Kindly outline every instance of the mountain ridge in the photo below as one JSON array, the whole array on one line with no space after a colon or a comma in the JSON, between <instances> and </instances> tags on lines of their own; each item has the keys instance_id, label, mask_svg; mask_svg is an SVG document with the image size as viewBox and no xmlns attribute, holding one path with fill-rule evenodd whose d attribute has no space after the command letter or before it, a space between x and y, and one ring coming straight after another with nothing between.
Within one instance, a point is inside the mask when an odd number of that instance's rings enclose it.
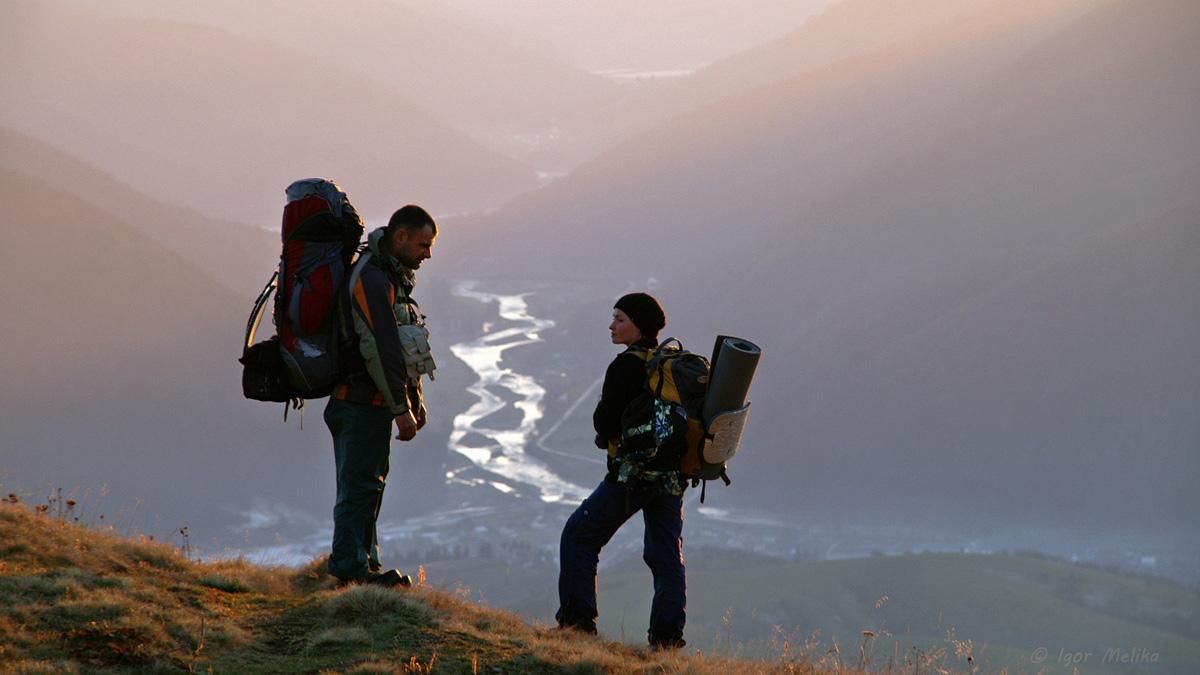
<instances>
[{"instance_id":1,"label":"mountain ridge","mask_svg":"<svg viewBox=\"0 0 1200 675\"><path fill-rule=\"evenodd\" d=\"M200 25L114 17L82 10L72 3L17 3L11 38L0 45L0 54L11 66L0 71L0 86L8 93L0 110L0 124L36 138L49 139L151 196L227 220L273 224L278 218L276 195L295 177L329 176L341 181L367 220L380 221L405 202L419 202L437 215L487 207L537 185L533 169L480 146L445 124L401 92L260 40L252 40Z\"/></svg>"},{"instance_id":2,"label":"mountain ridge","mask_svg":"<svg viewBox=\"0 0 1200 675\"><path fill-rule=\"evenodd\" d=\"M304 54L311 61L326 64L402 91L441 120L485 146L521 162L544 164L545 143L522 143L513 139L551 134L558 120L614 96L616 85L552 57L518 40L509 40L494 30L439 16L434 8L382 0L356 0L335 5L319 2L260 2L250 6L235 2L213 2L188 6L125 0L118 3L95 3L102 11L195 23L258 39Z\"/></svg>"},{"instance_id":3,"label":"mountain ridge","mask_svg":"<svg viewBox=\"0 0 1200 675\"><path fill-rule=\"evenodd\" d=\"M150 198L105 172L103 168L75 157L65 151L25 135L0 126L0 166L37 178L49 186L75 195L118 219L124 219L135 228L202 269L227 289L251 299L277 263L278 236L264 227L210 219L192 211ZM279 204L283 202L281 186Z\"/></svg>"}]
</instances>

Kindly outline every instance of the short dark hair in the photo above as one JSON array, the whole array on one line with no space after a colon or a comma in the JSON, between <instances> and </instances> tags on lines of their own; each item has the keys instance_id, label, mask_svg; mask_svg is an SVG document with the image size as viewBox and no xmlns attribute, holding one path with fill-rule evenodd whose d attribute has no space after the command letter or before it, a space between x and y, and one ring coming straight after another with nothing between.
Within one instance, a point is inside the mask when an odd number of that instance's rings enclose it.
<instances>
[{"instance_id":1,"label":"short dark hair","mask_svg":"<svg viewBox=\"0 0 1200 675\"><path fill-rule=\"evenodd\" d=\"M418 206L409 204L394 212L388 222L386 234L390 237L399 228L414 230L422 229L427 226L432 228L433 235L437 235L437 226L434 220L426 210Z\"/></svg>"}]
</instances>

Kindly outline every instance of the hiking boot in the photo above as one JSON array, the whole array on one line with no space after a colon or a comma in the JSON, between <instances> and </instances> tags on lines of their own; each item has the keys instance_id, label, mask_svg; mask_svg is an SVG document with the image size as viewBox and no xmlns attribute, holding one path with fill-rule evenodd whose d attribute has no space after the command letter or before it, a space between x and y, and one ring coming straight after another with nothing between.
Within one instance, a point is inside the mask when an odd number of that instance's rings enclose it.
<instances>
[{"instance_id":1,"label":"hiking boot","mask_svg":"<svg viewBox=\"0 0 1200 675\"><path fill-rule=\"evenodd\" d=\"M410 576L402 573L396 569L390 569L386 571L369 573L362 583L369 585L376 585L389 588L399 586L404 588L408 588L412 586L412 580Z\"/></svg>"},{"instance_id":2,"label":"hiking boot","mask_svg":"<svg viewBox=\"0 0 1200 675\"><path fill-rule=\"evenodd\" d=\"M384 572L369 572L365 577L357 578L337 578L336 588L341 589L354 585L376 585L388 588L399 586L406 588L413 586L411 577L395 569L391 569Z\"/></svg>"},{"instance_id":3,"label":"hiking boot","mask_svg":"<svg viewBox=\"0 0 1200 675\"><path fill-rule=\"evenodd\" d=\"M681 636L677 637L664 637L651 635L649 638L649 648L655 651L664 650L675 650L680 649L686 646L686 642Z\"/></svg>"},{"instance_id":4,"label":"hiking boot","mask_svg":"<svg viewBox=\"0 0 1200 675\"><path fill-rule=\"evenodd\" d=\"M598 635L596 623L594 618L583 617L579 616L568 616L560 609L556 614L557 628L560 630L575 630L590 635Z\"/></svg>"},{"instance_id":5,"label":"hiking boot","mask_svg":"<svg viewBox=\"0 0 1200 675\"><path fill-rule=\"evenodd\" d=\"M587 635L595 636L598 635L598 629L593 625L559 625L556 630L565 631L575 631Z\"/></svg>"}]
</instances>

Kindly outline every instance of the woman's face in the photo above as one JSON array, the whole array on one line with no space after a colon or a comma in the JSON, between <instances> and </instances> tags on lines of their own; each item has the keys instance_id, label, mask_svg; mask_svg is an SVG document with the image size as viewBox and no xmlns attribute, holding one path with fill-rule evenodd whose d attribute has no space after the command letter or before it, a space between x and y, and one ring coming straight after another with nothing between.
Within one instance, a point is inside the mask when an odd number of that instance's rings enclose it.
<instances>
[{"instance_id":1,"label":"woman's face","mask_svg":"<svg viewBox=\"0 0 1200 675\"><path fill-rule=\"evenodd\" d=\"M637 327L623 311L619 309L613 309L612 321L609 327L612 343L630 346L642 339L642 335Z\"/></svg>"}]
</instances>

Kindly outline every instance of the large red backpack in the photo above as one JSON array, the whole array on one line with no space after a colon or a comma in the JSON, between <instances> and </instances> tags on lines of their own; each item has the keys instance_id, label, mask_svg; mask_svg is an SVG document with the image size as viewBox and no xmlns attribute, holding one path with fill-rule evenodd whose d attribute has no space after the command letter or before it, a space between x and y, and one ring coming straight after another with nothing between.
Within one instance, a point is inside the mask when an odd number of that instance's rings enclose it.
<instances>
[{"instance_id":1,"label":"large red backpack","mask_svg":"<svg viewBox=\"0 0 1200 675\"><path fill-rule=\"evenodd\" d=\"M362 220L346 196L334 182L323 179L304 179L288 186L281 233L282 249L279 267L260 295L248 321L243 354L243 389L246 397L256 400L284 402L324 397L330 393L339 375L341 338L341 304L348 271L363 232ZM272 291L275 295L273 318L277 335L257 344L252 343Z\"/></svg>"}]
</instances>

